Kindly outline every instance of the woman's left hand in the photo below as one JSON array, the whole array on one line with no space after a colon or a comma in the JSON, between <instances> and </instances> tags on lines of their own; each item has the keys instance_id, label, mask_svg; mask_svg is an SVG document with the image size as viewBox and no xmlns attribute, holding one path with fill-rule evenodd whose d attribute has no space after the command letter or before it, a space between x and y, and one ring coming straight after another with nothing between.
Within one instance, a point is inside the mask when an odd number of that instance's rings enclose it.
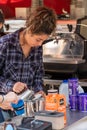
<instances>
[{"instance_id":1,"label":"woman's left hand","mask_svg":"<svg viewBox=\"0 0 87 130\"><path fill-rule=\"evenodd\" d=\"M46 95L44 91L40 91L35 94L41 94L42 96L43 97L44 97L45 99Z\"/></svg>"}]
</instances>

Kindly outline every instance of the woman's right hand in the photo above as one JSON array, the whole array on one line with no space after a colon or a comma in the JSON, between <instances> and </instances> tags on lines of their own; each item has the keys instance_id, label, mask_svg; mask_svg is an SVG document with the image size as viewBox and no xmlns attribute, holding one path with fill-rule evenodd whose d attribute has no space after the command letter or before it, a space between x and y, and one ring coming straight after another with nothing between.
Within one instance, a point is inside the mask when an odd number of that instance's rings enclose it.
<instances>
[{"instance_id":1,"label":"woman's right hand","mask_svg":"<svg viewBox=\"0 0 87 130\"><path fill-rule=\"evenodd\" d=\"M4 95L4 98L2 103L0 103L0 108L4 109L5 110L13 110L12 105L11 107L11 103L13 103L17 104L18 100L18 98L17 94L16 94L13 92L9 92L8 94Z\"/></svg>"},{"instance_id":2,"label":"woman's right hand","mask_svg":"<svg viewBox=\"0 0 87 130\"><path fill-rule=\"evenodd\" d=\"M13 91L18 94L20 93L25 89L27 89L27 85L26 84L21 82L16 82L18 83L15 83L13 87Z\"/></svg>"}]
</instances>

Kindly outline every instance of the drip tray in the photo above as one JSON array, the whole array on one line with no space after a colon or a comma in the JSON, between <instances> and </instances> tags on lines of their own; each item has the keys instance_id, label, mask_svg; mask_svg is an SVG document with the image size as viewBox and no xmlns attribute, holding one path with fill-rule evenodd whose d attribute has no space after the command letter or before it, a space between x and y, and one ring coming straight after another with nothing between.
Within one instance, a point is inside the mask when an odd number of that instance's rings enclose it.
<instances>
[{"instance_id":1,"label":"drip tray","mask_svg":"<svg viewBox=\"0 0 87 130\"><path fill-rule=\"evenodd\" d=\"M50 57L43 57L43 62L51 63L49 62L53 63L57 63L70 64L80 64L85 62L85 60L84 59L76 58L64 58Z\"/></svg>"}]
</instances>

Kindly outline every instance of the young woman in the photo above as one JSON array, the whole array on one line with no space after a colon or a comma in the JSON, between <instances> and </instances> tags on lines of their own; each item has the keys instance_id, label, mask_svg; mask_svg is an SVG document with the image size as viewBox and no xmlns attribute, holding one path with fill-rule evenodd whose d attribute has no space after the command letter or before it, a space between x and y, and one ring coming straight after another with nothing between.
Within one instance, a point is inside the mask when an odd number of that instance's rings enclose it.
<instances>
[{"instance_id":1,"label":"young woman","mask_svg":"<svg viewBox=\"0 0 87 130\"><path fill-rule=\"evenodd\" d=\"M43 55L42 46L43 42L47 39L48 39L52 32L55 30L56 26L56 18L57 20L56 14L53 9L45 7L38 7L35 11L31 13L26 22L26 28L22 28L13 33L8 34L0 38L0 92L7 93L10 91L13 91L18 94L22 92L22 91L27 88L32 89L36 94L37 92L42 94L43 95L44 95L43 88L43 80L42 80L44 72L43 62L42 53Z\"/></svg>"}]
</instances>

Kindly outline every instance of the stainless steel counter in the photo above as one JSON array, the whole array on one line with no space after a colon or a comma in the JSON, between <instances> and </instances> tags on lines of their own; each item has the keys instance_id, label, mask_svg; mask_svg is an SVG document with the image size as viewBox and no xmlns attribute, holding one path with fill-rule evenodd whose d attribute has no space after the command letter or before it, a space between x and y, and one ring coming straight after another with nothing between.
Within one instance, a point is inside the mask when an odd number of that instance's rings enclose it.
<instances>
[{"instance_id":1,"label":"stainless steel counter","mask_svg":"<svg viewBox=\"0 0 87 130\"><path fill-rule=\"evenodd\" d=\"M85 116L85 117L76 122L64 129L62 130L87 130L87 116Z\"/></svg>"},{"instance_id":2,"label":"stainless steel counter","mask_svg":"<svg viewBox=\"0 0 87 130\"><path fill-rule=\"evenodd\" d=\"M64 129L62 130L87 130L87 112L85 112L73 111L73 112L68 110L67 113L67 123Z\"/></svg>"},{"instance_id":3,"label":"stainless steel counter","mask_svg":"<svg viewBox=\"0 0 87 130\"><path fill-rule=\"evenodd\" d=\"M78 130L87 130L87 124L86 126L87 122L87 112L73 111L69 111L71 110L67 109L67 122L64 129L62 130L75 130L73 129Z\"/></svg>"},{"instance_id":4,"label":"stainless steel counter","mask_svg":"<svg viewBox=\"0 0 87 130\"><path fill-rule=\"evenodd\" d=\"M87 124L86 126L87 122L87 112L74 111L70 111L67 107L67 122L63 130L74 130L72 129L79 130L87 130ZM12 122L17 125L19 125L23 117L24 116L17 116L19 117L14 117L11 122ZM3 126L3 122L1 125L0 123L0 130L2 130Z\"/></svg>"}]
</instances>

